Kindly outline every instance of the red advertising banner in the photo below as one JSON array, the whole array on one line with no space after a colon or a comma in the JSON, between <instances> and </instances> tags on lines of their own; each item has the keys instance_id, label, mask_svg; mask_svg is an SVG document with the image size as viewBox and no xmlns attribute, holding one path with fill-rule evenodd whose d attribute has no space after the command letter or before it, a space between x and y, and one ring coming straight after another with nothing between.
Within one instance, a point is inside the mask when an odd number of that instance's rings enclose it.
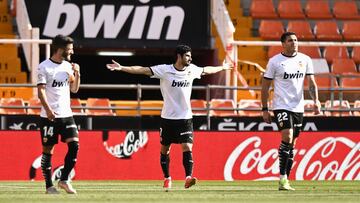
<instances>
[{"instance_id":1,"label":"red advertising banner","mask_svg":"<svg viewBox=\"0 0 360 203\"><path fill-rule=\"evenodd\" d=\"M281 135L277 132L195 132L195 142L193 151L194 163L194 176L204 180L267 180L278 179L278 147ZM74 179L81 180L150 180L163 179L160 164L160 155L159 132L110 131L105 133L101 131L80 131L80 149ZM299 138L295 153L295 159L290 179L303 180L360 180L360 132L303 132ZM0 180L26 180L33 179L42 180L40 165L41 148L40 133L36 131L0 131ZM174 145L171 150L171 161L170 172L173 179L184 179L184 170L182 164L182 153L179 145ZM62 165L67 149L66 144L60 143L56 146L52 165L54 169Z\"/></svg>"}]
</instances>

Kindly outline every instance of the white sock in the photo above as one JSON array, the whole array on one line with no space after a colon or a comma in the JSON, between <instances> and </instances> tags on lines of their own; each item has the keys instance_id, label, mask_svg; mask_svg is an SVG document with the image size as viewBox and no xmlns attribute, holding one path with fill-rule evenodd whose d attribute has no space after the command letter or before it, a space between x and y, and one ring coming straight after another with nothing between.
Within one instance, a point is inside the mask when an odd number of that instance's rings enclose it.
<instances>
[{"instance_id":1,"label":"white sock","mask_svg":"<svg viewBox=\"0 0 360 203\"><path fill-rule=\"evenodd\" d=\"M283 178L287 179L287 175L286 174L284 175L280 175L280 179L284 179Z\"/></svg>"}]
</instances>

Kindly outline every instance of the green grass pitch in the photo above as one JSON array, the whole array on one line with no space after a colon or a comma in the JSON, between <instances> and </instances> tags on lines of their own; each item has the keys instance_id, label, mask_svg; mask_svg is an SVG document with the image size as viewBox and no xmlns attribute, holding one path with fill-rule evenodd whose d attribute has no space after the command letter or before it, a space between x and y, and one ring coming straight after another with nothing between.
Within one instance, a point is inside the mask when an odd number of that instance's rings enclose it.
<instances>
[{"instance_id":1,"label":"green grass pitch","mask_svg":"<svg viewBox=\"0 0 360 203\"><path fill-rule=\"evenodd\" d=\"M0 203L17 202L39 202L43 203L56 202L75 202L79 203L102 202L116 203L123 202L153 202L160 203L183 202L187 203L192 202L244 202L248 203L257 202L274 202L278 203L293 202L305 203L316 202L322 202L326 203L339 202L344 203L349 202L360 203L360 181L291 181L292 185L297 191L277 191L277 181L236 181L232 182L218 181L200 181L193 187L185 190L183 187L183 181L174 181L172 190L166 193L162 188L162 181L74 181L73 185L78 191L78 195L68 195L63 191L58 195L48 195L44 194L44 183L41 181L30 182L20 181L0 181Z\"/></svg>"}]
</instances>

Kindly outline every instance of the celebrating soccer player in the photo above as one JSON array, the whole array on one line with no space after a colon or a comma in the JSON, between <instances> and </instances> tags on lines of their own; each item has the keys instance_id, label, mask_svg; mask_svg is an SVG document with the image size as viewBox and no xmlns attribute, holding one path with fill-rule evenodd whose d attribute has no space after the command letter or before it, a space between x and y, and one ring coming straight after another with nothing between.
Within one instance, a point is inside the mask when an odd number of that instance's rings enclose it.
<instances>
[{"instance_id":1,"label":"celebrating soccer player","mask_svg":"<svg viewBox=\"0 0 360 203\"><path fill-rule=\"evenodd\" d=\"M173 64L166 64L149 67L135 66L123 66L113 60L113 64L107 64L107 68L113 71L115 70L122 71L133 74L143 74L151 77L160 79L160 87L164 102L161 114L160 141L161 145L160 154L160 163L165 178L163 187L167 191L171 188L172 182L169 170L170 156L169 158L171 144L181 144L183 153L183 164L185 171L185 183L184 187L188 188L192 186L196 183L197 179L192 176L193 168L193 158L192 154L193 138L193 127L192 114L190 102L193 80L196 79L200 79L202 75L217 73L222 70L230 69L232 65L225 63L221 66L213 66L199 67L191 63L192 59L191 48L185 45L180 45L176 47L176 62Z\"/></svg>"},{"instance_id":2,"label":"celebrating soccer player","mask_svg":"<svg viewBox=\"0 0 360 203\"><path fill-rule=\"evenodd\" d=\"M73 47L73 40L69 37L58 35L53 39L52 48L52 54L51 58L45 60L39 64L38 71L38 80L37 84L38 90L38 97L40 98L42 106L40 115L41 119L40 128L43 148L43 152L41 162L41 166L46 185L46 194L57 194L59 193L53 185L51 178L51 159L54 151L54 147L58 142L58 136L61 135L61 141L67 143L68 147L68 151L65 157L65 162L58 186L70 194L76 194L76 190L73 188L68 179L69 174L76 164L79 145L78 130L74 120L70 104L70 91L74 93L78 91L80 83L80 68L78 64L70 63L71 55L74 54Z\"/></svg>"}]
</instances>

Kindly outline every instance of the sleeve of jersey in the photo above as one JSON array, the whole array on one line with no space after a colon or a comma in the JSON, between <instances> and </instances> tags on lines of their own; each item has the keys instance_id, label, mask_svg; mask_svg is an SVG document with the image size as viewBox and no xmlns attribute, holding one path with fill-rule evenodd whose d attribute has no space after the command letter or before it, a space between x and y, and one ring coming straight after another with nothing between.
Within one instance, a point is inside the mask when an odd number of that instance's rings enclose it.
<instances>
[{"instance_id":1,"label":"sleeve of jersey","mask_svg":"<svg viewBox=\"0 0 360 203\"><path fill-rule=\"evenodd\" d=\"M272 80L273 78L274 80L275 74L275 69L272 62L270 60L268 64L267 63L267 67L266 69L263 77L266 79Z\"/></svg>"},{"instance_id":2,"label":"sleeve of jersey","mask_svg":"<svg viewBox=\"0 0 360 203\"><path fill-rule=\"evenodd\" d=\"M157 78L159 79L163 77L166 67L165 65L158 65L154 66L151 66L150 69L152 73L153 74L149 77L153 78Z\"/></svg>"},{"instance_id":3,"label":"sleeve of jersey","mask_svg":"<svg viewBox=\"0 0 360 203\"><path fill-rule=\"evenodd\" d=\"M312 61L310 57L308 57L308 61L307 66L306 75L314 75L314 69Z\"/></svg>"},{"instance_id":4,"label":"sleeve of jersey","mask_svg":"<svg viewBox=\"0 0 360 203\"><path fill-rule=\"evenodd\" d=\"M40 66L38 67L37 80L37 85L46 84L46 75L44 67Z\"/></svg>"},{"instance_id":5,"label":"sleeve of jersey","mask_svg":"<svg viewBox=\"0 0 360 203\"><path fill-rule=\"evenodd\" d=\"M204 68L203 67L199 67L195 65L192 65L195 67L192 69L196 70L194 72L194 78L199 79L201 78L203 71L204 73Z\"/></svg>"}]
</instances>

